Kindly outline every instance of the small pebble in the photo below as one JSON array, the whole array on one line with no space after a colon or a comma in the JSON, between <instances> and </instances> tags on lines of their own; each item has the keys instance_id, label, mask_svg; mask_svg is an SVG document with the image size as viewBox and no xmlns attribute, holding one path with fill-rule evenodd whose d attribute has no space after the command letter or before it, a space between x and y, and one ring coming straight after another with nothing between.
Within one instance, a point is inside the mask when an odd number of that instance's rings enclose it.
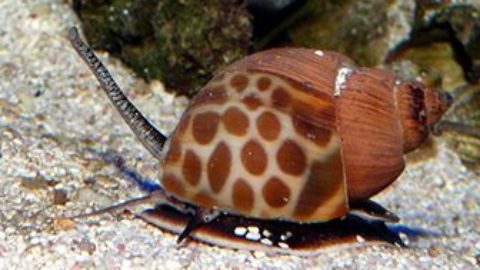
<instances>
[{"instance_id":1,"label":"small pebble","mask_svg":"<svg viewBox=\"0 0 480 270\"><path fill-rule=\"evenodd\" d=\"M53 204L58 205L62 205L69 201L66 191L62 189L55 189L53 192Z\"/></svg>"},{"instance_id":2,"label":"small pebble","mask_svg":"<svg viewBox=\"0 0 480 270\"><path fill-rule=\"evenodd\" d=\"M59 230L69 230L74 228L76 223L72 219L66 218L60 218L54 220L54 227Z\"/></svg>"}]
</instances>

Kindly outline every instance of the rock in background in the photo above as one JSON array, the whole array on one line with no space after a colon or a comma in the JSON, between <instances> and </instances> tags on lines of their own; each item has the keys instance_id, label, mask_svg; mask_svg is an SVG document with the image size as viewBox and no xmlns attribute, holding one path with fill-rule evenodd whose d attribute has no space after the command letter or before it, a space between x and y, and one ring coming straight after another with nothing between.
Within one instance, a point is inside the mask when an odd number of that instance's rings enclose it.
<instances>
[{"instance_id":1,"label":"rock in background","mask_svg":"<svg viewBox=\"0 0 480 270\"><path fill-rule=\"evenodd\" d=\"M215 70L246 55L250 47L252 31L249 14L244 6L238 0L212 0L206 1L188 0L184 1L172 0L124 0L104 1L74 0L73 7L82 21L83 30L91 46L95 49L107 50L120 58L146 80L157 79L164 81L167 87L174 89L179 93L192 96L209 80Z\"/></svg>"}]
</instances>

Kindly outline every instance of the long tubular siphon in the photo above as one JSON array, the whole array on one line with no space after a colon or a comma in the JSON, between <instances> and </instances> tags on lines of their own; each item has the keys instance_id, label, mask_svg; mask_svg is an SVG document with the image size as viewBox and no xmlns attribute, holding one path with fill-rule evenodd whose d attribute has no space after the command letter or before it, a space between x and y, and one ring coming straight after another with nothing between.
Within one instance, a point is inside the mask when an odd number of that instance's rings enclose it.
<instances>
[{"instance_id":1,"label":"long tubular siphon","mask_svg":"<svg viewBox=\"0 0 480 270\"><path fill-rule=\"evenodd\" d=\"M79 55L90 68L98 80L102 88L127 124L128 124L137 137L145 146L152 155L158 159L161 159L161 151L166 140L166 137L138 111L138 110L128 99L122 92L106 68L91 49L81 40L76 27L72 27L69 31L69 39L72 45Z\"/></svg>"}]
</instances>

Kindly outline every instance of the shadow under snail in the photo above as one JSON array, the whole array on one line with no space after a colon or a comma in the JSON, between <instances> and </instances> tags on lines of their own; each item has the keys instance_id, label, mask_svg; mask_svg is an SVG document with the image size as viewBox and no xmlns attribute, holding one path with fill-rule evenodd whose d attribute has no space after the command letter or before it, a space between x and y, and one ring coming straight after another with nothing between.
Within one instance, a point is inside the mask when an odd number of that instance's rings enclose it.
<instances>
[{"instance_id":1,"label":"shadow under snail","mask_svg":"<svg viewBox=\"0 0 480 270\"><path fill-rule=\"evenodd\" d=\"M218 71L193 99L169 139L159 131L128 101L101 62L80 38L76 29L72 28L69 33L71 43L96 76L104 90L123 118L152 155L162 163L161 187L140 201L152 201L158 205L155 209L143 212L140 217L162 228L180 233L179 241L188 236L210 243L236 248L258 249L269 248L275 250L305 253L329 241L338 242L350 239L378 240L402 244L401 240L385 226L384 221L398 221L395 215L369 198L386 188L403 172L405 164L404 154L417 148L428 138L429 130L449 107L451 99L448 95L424 86L417 82L405 81L388 72L371 68L358 67L347 57L338 53L304 48L279 48L259 52L238 61ZM370 217L372 221L360 219L358 213Z\"/></svg>"}]
</instances>

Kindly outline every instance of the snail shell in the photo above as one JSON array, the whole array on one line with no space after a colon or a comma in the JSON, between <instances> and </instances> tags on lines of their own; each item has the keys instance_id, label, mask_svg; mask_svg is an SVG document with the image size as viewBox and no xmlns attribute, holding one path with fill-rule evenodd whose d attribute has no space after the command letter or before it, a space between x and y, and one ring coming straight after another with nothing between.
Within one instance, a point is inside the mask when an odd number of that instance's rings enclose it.
<instances>
[{"instance_id":1,"label":"snail shell","mask_svg":"<svg viewBox=\"0 0 480 270\"><path fill-rule=\"evenodd\" d=\"M428 136L430 126L435 124L451 102L444 94L415 82L402 81L393 74L382 70L358 67L348 58L338 53L300 48L281 48L261 52L242 59L223 69L195 96L166 145L161 156L164 168L161 181L165 189L183 200L208 208L214 207L231 212L262 219L280 219L306 222L325 221L346 215L351 203L365 200L384 189L400 175L405 166L404 154L420 146Z\"/></svg>"}]
</instances>

